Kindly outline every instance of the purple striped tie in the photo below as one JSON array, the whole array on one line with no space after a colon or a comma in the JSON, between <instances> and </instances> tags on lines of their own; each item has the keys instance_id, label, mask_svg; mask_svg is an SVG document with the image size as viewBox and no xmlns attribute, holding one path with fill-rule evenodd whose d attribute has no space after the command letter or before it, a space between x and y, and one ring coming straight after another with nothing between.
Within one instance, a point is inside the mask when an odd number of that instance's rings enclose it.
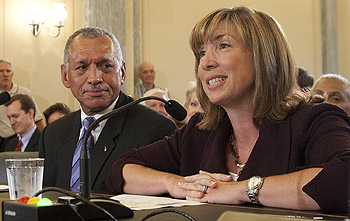
<instances>
[{"instance_id":1,"label":"purple striped tie","mask_svg":"<svg viewBox=\"0 0 350 221\"><path fill-rule=\"evenodd\" d=\"M85 134L87 130L90 125L95 119L94 117L86 117L83 121L83 130L80 138L77 144L73 158L72 165L72 172L71 176L70 185L71 190L75 192L79 192L80 188L80 155L81 149L83 145L83 139ZM89 151L91 147L92 147L94 143L91 133L87 140L87 147Z\"/></svg>"}]
</instances>

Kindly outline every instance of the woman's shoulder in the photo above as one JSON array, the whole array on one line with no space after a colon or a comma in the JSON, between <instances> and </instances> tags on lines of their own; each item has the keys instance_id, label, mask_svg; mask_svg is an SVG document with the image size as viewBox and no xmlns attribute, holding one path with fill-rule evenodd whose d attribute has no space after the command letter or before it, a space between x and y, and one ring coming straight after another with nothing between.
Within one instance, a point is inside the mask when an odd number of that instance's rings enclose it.
<instances>
[{"instance_id":1,"label":"woman's shoulder","mask_svg":"<svg viewBox=\"0 0 350 221\"><path fill-rule=\"evenodd\" d=\"M331 104L325 103L309 103L301 106L297 109L295 113L290 116L292 120L293 121L306 122L312 120L319 119L325 117L339 117L343 119L349 124L350 120L349 115L342 109L337 106Z\"/></svg>"},{"instance_id":2,"label":"woman's shoulder","mask_svg":"<svg viewBox=\"0 0 350 221\"><path fill-rule=\"evenodd\" d=\"M325 112L332 112L341 114L348 115L344 110L332 104L326 103L309 103L303 105L298 108L295 114L297 115L300 114L319 114Z\"/></svg>"}]
</instances>

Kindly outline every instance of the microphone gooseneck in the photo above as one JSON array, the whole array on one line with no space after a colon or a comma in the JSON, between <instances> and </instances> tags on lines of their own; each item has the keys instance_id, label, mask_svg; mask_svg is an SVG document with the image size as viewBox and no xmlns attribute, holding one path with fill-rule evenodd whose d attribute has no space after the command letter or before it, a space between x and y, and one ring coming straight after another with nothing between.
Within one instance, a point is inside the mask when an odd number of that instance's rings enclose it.
<instances>
[{"instance_id":1,"label":"microphone gooseneck","mask_svg":"<svg viewBox=\"0 0 350 221\"><path fill-rule=\"evenodd\" d=\"M83 140L83 144L80 155L80 195L87 198L91 197L91 170L90 157L89 152L87 148L87 140L89 135L94 128L102 121L116 115L120 112L127 109L132 106L146 100L158 100L165 103L165 108L168 113L175 119L179 121L184 120L187 114L186 110L179 103L174 100L167 101L161 98L153 96L144 97L137 100L133 101L114 110L102 116L94 121L88 128L84 136Z\"/></svg>"}]
</instances>

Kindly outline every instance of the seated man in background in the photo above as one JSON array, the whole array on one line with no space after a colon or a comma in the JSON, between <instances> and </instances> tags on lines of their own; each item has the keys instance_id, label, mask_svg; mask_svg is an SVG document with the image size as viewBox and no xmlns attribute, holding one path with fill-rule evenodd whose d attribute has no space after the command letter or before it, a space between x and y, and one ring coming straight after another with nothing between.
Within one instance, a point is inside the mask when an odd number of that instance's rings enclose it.
<instances>
[{"instance_id":1,"label":"seated man in background","mask_svg":"<svg viewBox=\"0 0 350 221\"><path fill-rule=\"evenodd\" d=\"M167 117L169 117L169 115L165 109L165 103L162 102L157 100L148 100L144 101L144 104L150 108L162 114ZM166 91L163 90L159 88L154 88L150 90L149 90L145 93L143 97L153 96L161 98L167 101L169 100L169 96L168 98Z\"/></svg>"},{"instance_id":2,"label":"seated man in background","mask_svg":"<svg viewBox=\"0 0 350 221\"><path fill-rule=\"evenodd\" d=\"M320 95L324 98L324 102L336 105L341 108L345 110L349 115L350 113L350 84L348 80L342 76L338 74L334 74L330 73L329 74L325 74L320 77L316 82L313 88L313 93L317 95Z\"/></svg>"},{"instance_id":3,"label":"seated man in background","mask_svg":"<svg viewBox=\"0 0 350 221\"><path fill-rule=\"evenodd\" d=\"M37 127L34 121L35 115L36 113L35 104L31 98L27 95L18 94L11 97L10 101L5 104L7 111L7 116L10 122L11 126L17 135L17 136L13 138L6 138L2 147L3 151L7 151L28 152L38 151L39 144L39 140L41 133Z\"/></svg>"},{"instance_id":4,"label":"seated man in background","mask_svg":"<svg viewBox=\"0 0 350 221\"><path fill-rule=\"evenodd\" d=\"M71 112L69 108L66 104L62 103L57 103L53 105L52 105L49 107L43 112L45 117L46 123L47 124L49 124L58 119L65 116Z\"/></svg>"},{"instance_id":5,"label":"seated man in background","mask_svg":"<svg viewBox=\"0 0 350 221\"><path fill-rule=\"evenodd\" d=\"M80 191L80 154L82 146L82 139L89 125L95 120L108 113L133 101L133 99L127 96L120 90L125 78L125 65L120 45L116 37L107 30L95 27L79 29L68 38L64 51L64 62L61 66L61 78L64 86L70 89L73 95L80 103L80 109L49 125L44 129L41 137L39 149L39 156L45 158L44 177L44 185L68 188L76 192ZM173 133L177 126L171 120L153 111L141 104L136 104L114 116L99 123L89 136L88 148L91 160L91 186L93 191L106 191L106 176L111 166L121 154L132 149L149 144Z\"/></svg>"},{"instance_id":6,"label":"seated man in background","mask_svg":"<svg viewBox=\"0 0 350 221\"><path fill-rule=\"evenodd\" d=\"M159 88L165 91L168 97L169 97L169 93L167 88L160 87L155 85L154 80L155 82L155 76L156 72L152 63L147 62L143 62L139 67L138 77L141 79L142 83L136 86L134 90L134 93L136 96L143 97L146 92L147 91L154 88Z\"/></svg>"},{"instance_id":7,"label":"seated man in background","mask_svg":"<svg viewBox=\"0 0 350 221\"><path fill-rule=\"evenodd\" d=\"M16 94L24 94L30 96L34 102L35 103L35 101L30 92L28 88L18 85L12 82L12 80L14 73L12 69L12 66L10 62L5 60L0 60L0 93L6 91L12 96ZM6 138L14 135L15 138L15 133L11 127L9 120L6 115L6 109L4 106L0 106L0 137L2 138ZM43 118L39 109L37 105L35 104L36 110L35 122L39 130L43 129L45 125L43 121Z\"/></svg>"}]
</instances>

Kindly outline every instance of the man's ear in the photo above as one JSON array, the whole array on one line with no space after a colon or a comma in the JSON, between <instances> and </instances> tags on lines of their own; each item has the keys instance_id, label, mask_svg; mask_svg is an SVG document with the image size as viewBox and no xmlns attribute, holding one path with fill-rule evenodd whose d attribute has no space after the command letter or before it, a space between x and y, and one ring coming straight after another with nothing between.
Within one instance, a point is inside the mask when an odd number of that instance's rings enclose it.
<instances>
[{"instance_id":1,"label":"man's ear","mask_svg":"<svg viewBox=\"0 0 350 221\"><path fill-rule=\"evenodd\" d=\"M34 122L34 110L33 109L29 109L28 112L29 117L32 119L33 119Z\"/></svg>"},{"instance_id":2,"label":"man's ear","mask_svg":"<svg viewBox=\"0 0 350 221\"><path fill-rule=\"evenodd\" d=\"M142 79L142 73L140 72L140 68L138 74L139 79Z\"/></svg>"},{"instance_id":3,"label":"man's ear","mask_svg":"<svg viewBox=\"0 0 350 221\"><path fill-rule=\"evenodd\" d=\"M125 61L122 61L122 65L120 69L121 75L121 85L123 85L126 77L126 70Z\"/></svg>"},{"instance_id":4,"label":"man's ear","mask_svg":"<svg viewBox=\"0 0 350 221\"><path fill-rule=\"evenodd\" d=\"M61 79L63 84L66 88L70 88L69 80L68 77L68 73L67 69L64 64L61 64Z\"/></svg>"}]
</instances>

